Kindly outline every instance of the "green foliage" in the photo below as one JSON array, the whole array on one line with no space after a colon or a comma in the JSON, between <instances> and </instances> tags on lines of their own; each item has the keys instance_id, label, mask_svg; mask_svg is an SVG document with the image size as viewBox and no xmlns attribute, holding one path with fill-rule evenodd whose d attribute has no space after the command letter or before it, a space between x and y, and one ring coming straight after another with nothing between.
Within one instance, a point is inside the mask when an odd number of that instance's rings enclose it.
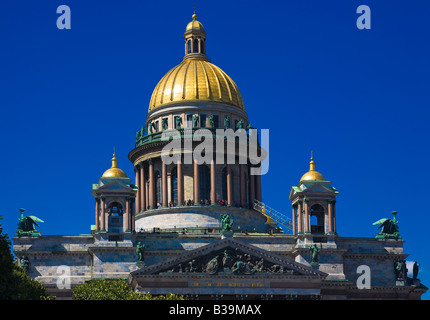
<instances>
[{"instance_id":1,"label":"green foliage","mask_svg":"<svg viewBox=\"0 0 430 320\"><path fill-rule=\"evenodd\" d=\"M184 300L184 297L172 294L169 294L165 296L153 296L149 293L145 294L141 294L133 291L131 287L127 283L125 279L94 279L73 288L73 299L78 300Z\"/></svg>"},{"instance_id":2,"label":"green foliage","mask_svg":"<svg viewBox=\"0 0 430 320\"><path fill-rule=\"evenodd\" d=\"M14 258L11 251L11 243L8 237L8 235L3 233L3 228L0 223L0 300L38 300L42 298L47 299L43 284L34 280L27 275L23 268L22 268L14 262Z\"/></svg>"}]
</instances>

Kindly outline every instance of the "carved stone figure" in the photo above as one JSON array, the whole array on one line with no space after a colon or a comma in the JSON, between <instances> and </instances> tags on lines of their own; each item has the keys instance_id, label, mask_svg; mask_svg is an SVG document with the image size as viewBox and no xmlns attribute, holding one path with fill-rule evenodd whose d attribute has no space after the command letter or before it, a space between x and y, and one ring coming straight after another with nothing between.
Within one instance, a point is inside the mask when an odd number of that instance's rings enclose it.
<instances>
[{"instance_id":1,"label":"carved stone figure","mask_svg":"<svg viewBox=\"0 0 430 320\"><path fill-rule=\"evenodd\" d=\"M224 250L223 255L224 253L223 259L222 257L223 267L226 268L231 268L233 266L234 262L233 257L226 251L228 250Z\"/></svg>"},{"instance_id":2,"label":"carved stone figure","mask_svg":"<svg viewBox=\"0 0 430 320\"><path fill-rule=\"evenodd\" d=\"M232 272L235 274L239 274L241 275L245 274L250 275L248 274L253 274L257 271L256 270L251 268L248 263L241 261L236 261L233 266L232 268Z\"/></svg>"},{"instance_id":3,"label":"carved stone figure","mask_svg":"<svg viewBox=\"0 0 430 320\"><path fill-rule=\"evenodd\" d=\"M27 257L26 256L22 256L20 260L20 266L23 268L26 273L28 273L29 267L29 261Z\"/></svg>"},{"instance_id":4,"label":"carved stone figure","mask_svg":"<svg viewBox=\"0 0 430 320\"><path fill-rule=\"evenodd\" d=\"M209 274L216 274L218 270L219 265L218 260L218 256L216 256L210 260L206 266L205 271Z\"/></svg>"},{"instance_id":5,"label":"carved stone figure","mask_svg":"<svg viewBox=\"0 0 430 320\"><path fill-rule=\"evenodd\" d=\"M404 281L406 280L407 272L406 263L404 259L403 261L397 260L399 261L394 261L394 271L396 276L396 280L400 281Z\"/></svg>"}]
</instances>

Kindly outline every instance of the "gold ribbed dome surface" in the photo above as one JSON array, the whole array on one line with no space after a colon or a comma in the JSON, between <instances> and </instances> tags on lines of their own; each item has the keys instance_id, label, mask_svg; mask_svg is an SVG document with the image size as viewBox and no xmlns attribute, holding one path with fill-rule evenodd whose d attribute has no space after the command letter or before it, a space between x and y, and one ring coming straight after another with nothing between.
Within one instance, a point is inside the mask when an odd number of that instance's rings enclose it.
<instances>
[{"instance_id":1,"label":"gold ribbed dome surface","mask_svg":"<svg viewBox=\"0 0 430 320\"><path fill-rule=\"evenodd\" d=\"M124 171L117 167L117 160L115 156L115 154L113 154L112 163L112 167L104 172L102 178L127 178L127 176Z\"/></svg>"},{"instance_id":2,"label":"gold ribbed dome surface","mask_svg":"<svg viewBox=\"0 0 430 320\"><path fill-rule=\"evenodd\" d=\"M310 170L302 176L300 182L305 181L313 181L317 180L320 181L325 181L325 179L323 175L315 170L315 162L313 161L313 157L311 157L310 166Z\"/></svg>"},{"instance_id":3,"label":"gold ribbed dome surface","mask_svg":"<svg viewBox=\"0 0 430 320\"><path fill-rule=\"evenodd\" d=\"M237 86L234 82L223 70L204 59L196 59L190 58L182 61L182 63L170 70L160 81L155 88L150 101L149 112L164 105L181 102L217 102L230 104L244 110L244 104L241 95Z\"/></svg>"}]
</instances>

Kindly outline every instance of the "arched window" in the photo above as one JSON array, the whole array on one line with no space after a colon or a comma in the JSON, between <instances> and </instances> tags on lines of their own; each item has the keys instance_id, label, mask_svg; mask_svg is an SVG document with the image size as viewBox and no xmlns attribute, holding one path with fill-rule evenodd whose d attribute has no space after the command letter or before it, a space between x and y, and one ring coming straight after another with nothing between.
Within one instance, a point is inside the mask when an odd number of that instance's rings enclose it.
<instances>
[{"instance_id":1,"label":"arched window","mask_svg":"<svg viewBox=\"0 0 430 320\"><path fill-rule=\"evenodd\" d=\"M157 202L156 206L158 207L158 205L162 203L162 182L161 175L159 171L156 171L155 173L156 191L156 202Z\"/></svg>"},{"instance_id":2,"label":"arched window","mask_svg":"<svg viewBox=\"0 0 430 320\"><path fill-rule=\"evenodd\" d=\"M191 48L192 45L191 42L193 41L189 40L188 39L187 45L187 49L188 53L191 53L192 46Z\"/></svg>"},{"instance_id":3,"label":"arched window","mask_svg":"<svg viewBox=\"0 0 430 320\"><path fill-rule=\"evenodd\" d=\"M178 201L178 189L177 172L177 168L175 167L171 172L171 201L175 203L179 202Z\"/></svg>"},{"instance_id":4,"label":"arched window","mask_svg":"<svg viewBox=\"0 0 430 320\"><path fill-rule=\"evenodd\" d=\"M210 176L208 167L204 165L200 165L199 167L200 193L200 197L203 201L211 199L210 198Z\"/></svg>"},{"instance_id":5,"label":"arched window","mask_svg":"<svg viewBox=\"0 0 430 320\"><path fill-rule=\"evenodd\" d=\"M109 205L108 210L108 215L111 216L122 216L123 214L123 212L121 204L117 202L113 202Z\"/></svg>"},{"instance_id":6,"label":"arched window","mask_svg":"<svg viewBox=\"0 0 430 320\"><path fill-rule=\"evenodd\" d=\"M198 46L199 48L198 42L199 40L198 39L194 39L193 42L193 53L198 53L199 51Z\"/></svg>"},{"instance_id":7,"label":"arched window","mask_svg":"<svg viewBox=\"0 0 430 320\"><path fill-rule=\"evenodd\" d=\"M222 200L228 201L227 200L227 168L224 168L222 171Z\"/></svg>"},{"instance_id":8,"label":"arched window","mask_svg":"<svg viewBox=\"0 0 430 320\"><path fill-rule=\"evenodd\" d=\"M318 204L314 204L310 209L310 217L311 233L323 234L324 232L324 210L322 206Z\"/></svg>"},{"instance_id":9,"label":"arched window","mask_svg":"<svg viewBox=\"0 0 430 320\"><path fill-rule=\"evenodd\" d=\"M113 202L109 204L107 212L108 212L108 232L113 233L118 233L122 232L123 218L123 209L121 204L117 202Z\"/></svg>"}]
</instances>

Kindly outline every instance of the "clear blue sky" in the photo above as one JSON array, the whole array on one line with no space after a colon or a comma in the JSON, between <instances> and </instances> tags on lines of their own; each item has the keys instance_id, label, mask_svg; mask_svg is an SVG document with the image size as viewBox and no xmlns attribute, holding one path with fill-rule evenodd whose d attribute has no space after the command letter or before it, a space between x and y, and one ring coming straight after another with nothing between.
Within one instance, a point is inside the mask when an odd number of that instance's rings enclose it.
<instances>
[{"instance_id":1,"label":"clear blue sky","mask_svg":"<svg viewBox=\"0 0 430 320\"><path fill-rule=\"evenodd\" d=\"M427 159L430 155L429 142L430 68L429 19L430 3L426 1L375 1L371 0L327 1L106 1L63 0L59 1L24 1L2 0L0 4L0 94L1 126L0 187L2 223L11 238L15 232L21 207L46 221L39 229L44 234L88 234L94 221L94 204L91 187L111 164L112 148L116 148L119 165L131 178L135 175L127 154L134 147L135 131L144 124L152 90L165 73L180 62L183 56L183 33L196 5L196 12L207 33L207 53L211 61L229 74L241 90L250 122L258 129L270 129L270 170L263 180L263 199L269 206L291 215L289 190L308 169L310 150L314 150L316 167L339 191L337 206L338 233L342 236L373 237L377 231L372 223L396 210L408 260L421 262L421 280L430 286L430 260L428 252L429 206ZM58 30L56 8L63 4L69 5L72 12L72 30ZM356 8L363 3L371 8L371 30L358 30Z\"/></svg>"}]
</instances>

